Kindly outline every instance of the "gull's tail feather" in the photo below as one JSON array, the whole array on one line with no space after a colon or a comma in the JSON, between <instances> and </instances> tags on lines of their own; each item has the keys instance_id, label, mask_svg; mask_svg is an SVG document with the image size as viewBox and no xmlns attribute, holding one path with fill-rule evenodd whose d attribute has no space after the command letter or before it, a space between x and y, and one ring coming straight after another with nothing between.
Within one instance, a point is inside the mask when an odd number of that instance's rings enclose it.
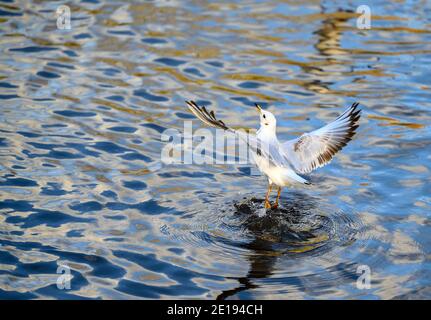
<instances>
[{"instance_id":1,"label":"gull's tail feather","mask_svg":"<svg viewBox=\"0 0 431 320\"><path fill-rule=\"evenodd\" d=\"M310 182L293 171L291 170L290 169L287 173L288 177L299 183L308 185L312 184Z\"/></svg>"}]
</instances>

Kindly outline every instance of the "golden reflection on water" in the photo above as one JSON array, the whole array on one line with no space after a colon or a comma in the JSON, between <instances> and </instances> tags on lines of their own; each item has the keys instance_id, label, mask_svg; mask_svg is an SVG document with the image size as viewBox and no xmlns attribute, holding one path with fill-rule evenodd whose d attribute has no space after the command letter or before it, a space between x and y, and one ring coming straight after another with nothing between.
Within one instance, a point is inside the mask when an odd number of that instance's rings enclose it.
<instances>
[{"instance_id":1,"label":"golden reflection on water","mask_svg":"<svg viewBox=\"0 0 431 320\"><path fill-rule=\"evenodd\" d=\"M381 126L406 126L412 129L420 129L424 127L424 125L423 124L413 123L407 123L401 122L398 120L388 117L372 115L369 115L368 118L382 121L383 122L378 124Z\"/></svg>"}]
</instances>

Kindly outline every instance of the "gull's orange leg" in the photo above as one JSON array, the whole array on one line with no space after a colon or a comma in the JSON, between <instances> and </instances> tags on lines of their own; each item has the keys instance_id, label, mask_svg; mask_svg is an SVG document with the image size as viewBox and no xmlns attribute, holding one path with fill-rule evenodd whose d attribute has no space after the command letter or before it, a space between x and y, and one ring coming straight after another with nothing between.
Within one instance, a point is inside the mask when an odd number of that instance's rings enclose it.
<instances>
[{"instance_id":1,"label":"gull's orange leg","mask_svg":"<svg viewBox=\"0 0 431 320\"><path fill-rule=\"evenodd\" d=\"M275 204L270 208L274 209L278 208L278 204L281 192L281 187L278 187L278 192Z\"/></svg>"},{"instance_id":2,"label":"gull's orange leg","mask_svg":"<svg viewBox=\"0 0 431 320\"><path fill-rule=\"evenodd\" d=\"M271 205L269 201L269 197L272 187L272 186L273 185L269 184L265 199L265 203L264 204L266 209L271 208Z\"/></svg>"}]
</instances>

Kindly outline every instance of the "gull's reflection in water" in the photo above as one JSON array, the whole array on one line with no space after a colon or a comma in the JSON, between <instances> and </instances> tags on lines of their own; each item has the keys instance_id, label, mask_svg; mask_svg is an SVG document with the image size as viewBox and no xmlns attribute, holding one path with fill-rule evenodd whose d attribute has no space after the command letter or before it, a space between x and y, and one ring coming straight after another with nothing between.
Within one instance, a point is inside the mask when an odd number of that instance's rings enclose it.
<instances>
[{"instance_id":1,"label":"gull's reflection in water","mask_svg":"<svg viewBox=\"0 0 431 320\"><path fill-rule=\"evenodd\" d=\"M239 283L238 287L224 291L217 296L217 300L226 299L244 291L259 288L256 280L270 277L273 273L275 264L281 256L304 254L309 251L323 247L328 237L323 237L323 233L328 234L328 230L324 230L331 225L325 222L329 217L322 215L321 211L317 209L316 199L304 194L290 193L287 199L281 199L281 206L277 209L267 211L265 215L260 214L263 208L263 199L250 199L235 205L236 209L235 214L246 217L244 227L253 235L254 239L242 247L251 253L248 257L250 268L246 276L237 279Z\"/></svg>"}]
</instances>

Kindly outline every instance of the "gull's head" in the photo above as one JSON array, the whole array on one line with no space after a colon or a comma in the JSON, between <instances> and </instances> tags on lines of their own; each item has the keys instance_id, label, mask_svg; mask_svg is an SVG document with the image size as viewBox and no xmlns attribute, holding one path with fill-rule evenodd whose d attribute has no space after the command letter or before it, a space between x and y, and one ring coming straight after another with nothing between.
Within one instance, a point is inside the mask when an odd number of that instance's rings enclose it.
<instances>
[{"instance_id":1,"label":"gull's head","mask_svg":"<svg viewBox=\"0 0 431 320\"><path fill-rule=\"evenodd\" d=\"M260 122L261 128L267 128L274 129L275 131L276 125L276 119L274 115L270 112L262 109L260 105L256 104L255 105L258 110L260 117Z\"/></svg>"}]
</instances>

